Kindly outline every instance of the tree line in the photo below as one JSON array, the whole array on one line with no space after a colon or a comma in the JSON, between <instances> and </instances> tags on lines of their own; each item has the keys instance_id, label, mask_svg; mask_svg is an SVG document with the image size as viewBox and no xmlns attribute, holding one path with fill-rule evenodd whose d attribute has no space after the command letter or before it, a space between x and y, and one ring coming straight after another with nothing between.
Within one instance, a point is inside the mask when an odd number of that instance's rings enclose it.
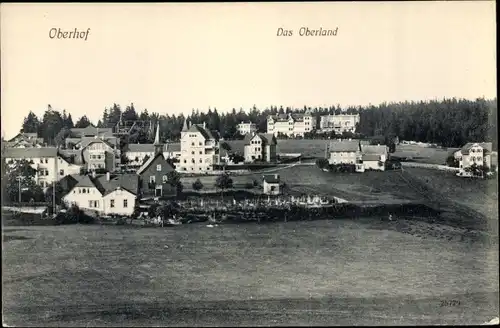
<instances>
[{"instance_id":1,"label":"tree line","mask_svg":"<svg viewBox=\"0 0 500 328\"><path fill-rule=\"evenodd\" d=\"M227 112L220 112L215 108L209 108L206 112L195 109L188 115L173 115L150 112L146 109L136 110L133 103L123 109L118 103L105 108L101 117L95 126L100 127L114 127L120 122L128 126L137 121L139 128L131 132L128 142L141 143L153 143L156 124L160 123L160 136L163 141L178 141L186 117L192 123L199 124L206 123L208 129L218 131L226 140L238 137L237 124L250 121L256 124L258 131L266 132L268 115L311 112L316 119L318 128L321 115L344 114L359 114L361 118L355 133L365 137L379 137L392 138L396 136L401 140L409 140L439 144L448 147L459 147L467 142L482 141L493 142L495 150L497 146L497 101L480 98L473 100L451 98L431 101L387 103L377 105L350 107L343 108L339 106L294 108L272 105L264 109L259 109L255 106L246 110L233 108ZM49 106L41 119L31 111L24 120L21 132L36 132L50 145L58 144L68 134L67 130L74 127L82 128L93 124L86 116L80 117L74 125L71 115L53 109Z\"/></svg>"}]
</instances>

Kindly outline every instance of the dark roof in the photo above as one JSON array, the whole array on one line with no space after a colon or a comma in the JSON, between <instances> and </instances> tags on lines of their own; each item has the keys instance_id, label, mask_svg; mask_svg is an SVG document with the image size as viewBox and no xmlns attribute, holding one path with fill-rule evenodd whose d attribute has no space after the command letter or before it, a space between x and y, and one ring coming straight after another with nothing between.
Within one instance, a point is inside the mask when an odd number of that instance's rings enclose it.
<instances>
[{"instance_id":1,"label":"dark roof","mask_svg":"<svg viewBox=\"0 0 500 328\"><path fill-rule=\"evenodd\" d=\"M266 183L279 183L280 181L280 176L277 174L271 174L267 175L264 175L263 178Z\"/></svg>"},{"instance_id":2,"label":"dark roof","mask_svg":"<svg viewBox=\"0 0 500 328\"><path fill-rule=\"evenodd\" d=\"M360 150L360 146L359 141L355 140L343 140L341 141L335 141L330 143L329 152L355 152Z\"/></svg>"},{"instance_id":3,"label":"dark roof","mask_svg":"<svg viewBox=\"0 0 500 328\"><path fill-rule=\"evenodd\" d=\"M81 137L85 135L97 135L98 132L100 136L105 134L110 135L112 134L112 128L98 128L93 126L89 126L85 128L74 128L70 129L70 132L72 136L77 137Z\"/></svg>"},{"instance_id":4,"label":"dark roof","mask_svg":"<svg viewBox=\"0 0 500 328\"><path fill-rule=\"evenodd\" d=\"M362 160L365 161L379 161L380 159L380 155L376 154L363 154L362 156Z\"/></svg>"},{"instance_id":5,"label":"dark roof","mask_svg":"<svg viewBox=\"0 0 500 328\"><path fill-rule=\"evenodd\" d=\"M286 114L278 114L270 117L276 121L280 121L284 122L285 121L289 121L291 117L293 121L297 122L298 121L302 121L304 120L304 116L310 116L310 114L308 113L291 113Z\"/></svg>"},{"instance_id":6,"label":"dark roof","mask_svg":"<svg viewBox=\"0 0 500 328\"><path fill-rule=\"evenodd\" d=\"M97 188L103 197L104 196L114 191L119 187L128 191L135 195L138 193L139 183L139 177L135 174L124 174L116 175L110 174L110 181L107 180L107 175L106 174L102 175L97 175L94 177L90 175L72 175L67 179L72 186L71 190L75 187L80 187ZM76 183L72 182L73 179Z\"/></svg>"},{"instance_id":7,"label":"dark roof","mask_svg":"<svg viewBox=\"0 0 500 328\"><path fill-rule=\"evenodd\" d=\"M276 139L272 133L248 133L250 134L246 134L244 138L244 145L250 145L250 141L257 135L263 140L265 144L277 144Z\"/></svg>"},{"instance_id":8,"label":"dark roof","mask_svg":"<svg viewBox=\"0 0 500 328\"><path fill-rule=\"evenodd\" d=\"M53 147L43 147L39 148L33 147L28 148L6 148L4 152L4 158L31 158L52 157L56 157L58 152L57 148Z\"/></svg>"},{"instance_id":9,"label":"dark roof","mask_svg":"<svg viewBox=\"0 0 500 328\"><path fill-rule=\"evenodd\" d=\"M10 142L15 140L20 137L23 139L30 139L34 138L36 139L38 138L38 134L36 133L19 133L14 137L7 141L9 141Z\"/></svg>"},{"instance_id":10,"label":"dark roof","mask_svg":"<svg viewBox=\"0 0 500 328\"><path fill-rule=\"evenodd\" d=\"M484 142L482 143L468 143L461 148L461 153L466 155L469 154L470 149L476 144L477 144L487 151L487 152L491 153L492 149L492 143L490 142Z\"/></svg>"},{"instance_id":11,"label":"dark roof","mask_svg":"<svg viewBox=\"0 0 500 328\"><path fill-rule=\"evenodd\" d=\"M80 149L83 149L93 143L103 143L107 145L112 148L115 148L116 145L109 142L108 141L101 138L96 138L93 137L89 138L82 138L82 140L80 144Z\"/></svg>"},{"instance_id":12,"label":"dark roof","mask_svg":"<svg viewBox=\"0 0 500 328\"><path fill-rule=\"evenodd\" d=\"M163 163L162 165L167 165L168 168L167 171L174 171L174 169L166 160L163 154L164 153L160 153L155 156L151 156L136 172L137 175L139 175L149 168L156 159L161 156Z\"/></svg>"},{"instance_id":13,"label":"dark roof","mask_svg":"<svg viewBox=\"0 0 500 328\"><path fill-rule=\"evenodd\" d=\"M81 150L64 149L60 149L59 152L60 156L70 163L72 163L71 162L70 158L73 157L74 159L73 165L74 164L80 165L84 164L84 158Z\"/></svg>"},{"instance_id":14,"label":"dark roof","mask_svg":"<svg viewBox=\"0 0 500 328\"><path fill-rule=\"evenodd\" d=\"M104 196L114 191L118 188L124 189L130 192L135 195L138 193L139 185L139 177L135 174L126 174L114 175L110 174L110 181L107 180L107 175L103 175L97 176L93 179L96 186L101 192L103 196Z\"/></svg>"},{"instance_id":15,"label":"dark roof","mask_svg":"<svg viewBox=\"0 0 500 328\"><path fill-rule=\"evenodd\" d=\"M388 147L385 145L361 145L361 149L364 154L375 154L380 155L389 153L388 152Z\"/></svg>"},{"instance_id":16,"label":"dark roof","mask_svg":"<svg viewBox=\"0 0 500 328\"><path fill-rule=\"evenodd\" d=\"M220 138L220 136L218 132L216 131L211 131L208 129L203 127L203 125L199 124L192 124L189 128L187 132L198 132L202 134L205 139L210 139L219 140Z\"/></svg>"}]
</instances>

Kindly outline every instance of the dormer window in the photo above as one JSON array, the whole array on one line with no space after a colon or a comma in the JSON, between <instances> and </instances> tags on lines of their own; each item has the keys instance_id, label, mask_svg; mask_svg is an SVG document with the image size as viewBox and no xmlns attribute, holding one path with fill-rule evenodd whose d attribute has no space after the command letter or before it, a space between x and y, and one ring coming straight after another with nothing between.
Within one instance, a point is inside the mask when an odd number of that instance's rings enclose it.
<instances>
[{"instance_id":1,"label":"dormer window","mask_svg":"<svg viewBox=\"0 0 500 328\"><path fill-rule=\"evenodd\" d=\"M161 170L161 164L158 164L157 167L157 171L160 172Z\"/></svg>"}]
</instances>

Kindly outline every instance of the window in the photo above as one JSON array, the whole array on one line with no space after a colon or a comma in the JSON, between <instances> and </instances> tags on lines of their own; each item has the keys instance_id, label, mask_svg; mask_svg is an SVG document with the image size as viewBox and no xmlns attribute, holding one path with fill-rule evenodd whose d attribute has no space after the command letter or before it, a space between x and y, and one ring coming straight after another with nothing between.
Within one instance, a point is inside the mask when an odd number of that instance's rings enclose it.
<instances>
[{"instance_id":1,"label":"window","mask_svg":"<svg viewBox=\"0 0 500 328\"><path fill-rule=\"evenodd\" d=\"M79 187L78 189L78 193L82 193L82 191Z\"/></svg>"},{"instance_id":2,"label":"window","mask_svg":"<svg viewBox=\"0 0 500 328\"><path fill-rule=\"evenodd\" d=\"M188 160L184 159L184 163L187 163L187 161Z\"/></svg>"},{"instance_id":3,"label":"window","mask_svg":"<svg viewBox=\"0 0 500 328\"><path fill-rule=\"evenodd\" d=\"M193 151L190 153L193 155L196 153Z\"/></svg>"},{"instance_id":4,"label":"window","mask_svg":"<svg viewBox=\"0 0 500 328\"><path fill-rule=\"evenodd\" d=\"M46 163L48 163L48 159L46 157L45 162Z\"/></svg>"},{"instance_id":5,"label":"window","mask_svg":"<svg viewBox=\"0 0 500 328\"><path fill-rule=\"evenodd\" d=\"M62 177L64 175L64 171L62 168L59 172Z\"/></svg>"},{"instance_id":6,"label":"window","mask_svg":"<svg viewBox=\"0 0 500 328\"><path fill-rule=\"evenodd\" d=\"M84 188L82 191L82 193L86 193L87 189Z\"/></svg>"},{"instance_id":7,"label":"window","mask_svg":"<svg viewBox=\"0 0 500 328\"><path fill-rule=\"evenodd\" d=\"M129 200L125 199L123 201L123 207L126 208L128 207L128 201Z\"/></svg>"},{"instance_id":8,"label":"window","mask_svg":"<svg viewBox=\"0 0 500 328\"><path fill-rule=\"evenodd\" d=\"M163 183L165 183L169 180L168 179L167 175L163 175L162 178Z\"/></svg>"},{"instance_id":9,"label":"window","mask_svg":"<svg viewBox=\"0 0 500 328\"><path fill-rule=\"evenodd\" d=\"M155 176L150 176L150 183L155 183Z\"/></svg>"},{"instance_id":10,"label":"window","mask_svg":"<svg viewBox=\"0 0 500 328\"><path fill-rule=\"evenodd\" d=\"M161 164L158 164L157 167L157 171L161 171Z\"/></svg>"},{"instance_id":11,"label":"window","mask_svg":"<svg viewBox=\"0 0 500 328\"><path fill-rule=\"evenodd\" d=\"M201 159L199 159L199 163L202 163L204 161Z\"/></svg>"},{"instance_id":12,"label":"window","mask_svg":"<svg viewBox=\"0 0 500 328\"><path fill-rule=\"evenodd\" d=\"M202 146L202 142L199 142L199 146Z\"/></svg>"},{"instance_id":13,"label":"window","mask_svg":"<svg viewBox=\"0 0 500 328\"><path fill-rule=\"evenodd\" d=\"M199 151L200 156L202 154L204 153L201 151Z\"/></svg>"},{"instance_id":14,"label":"window","mask_svg":"<svg viewBox=\"0 0 500 328\"><path fill-rule=\"evenodd\" d=\"M193 147L195 145L193 141L192 144Z\"/></svg>"},{"instance_id":15,"label":"window","mask_svg":"<svg viewBox=\"0 0 500 328\"><path fill-rule=\"evenodd\" d=\"M115 200L113 199L111 200L110 201L110 208L114 208L115 206Z\"/></svg>"}]
</instances>

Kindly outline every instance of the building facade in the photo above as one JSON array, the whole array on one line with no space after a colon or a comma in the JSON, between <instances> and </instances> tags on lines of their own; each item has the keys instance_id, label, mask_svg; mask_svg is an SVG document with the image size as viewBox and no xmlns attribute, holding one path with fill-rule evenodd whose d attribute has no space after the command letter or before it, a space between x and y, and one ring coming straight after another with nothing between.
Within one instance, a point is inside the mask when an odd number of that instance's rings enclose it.
<instances>
[{"instance_id":1,"label":"building facade","mask_svg":"<svg viewBox=\"0 0 500 328\"><path fill-rule=\"evenodd\" d=\"M109 172L104 175L72 175L71 177L75 182L72 188L67 194L62 197L67 206L76 205L81 209L107 215L120 215L129 216L133 214L139 191L138 184L138 176L134 174L113 175Z\"/></svg>"},{"instance_id":2,"label":"building facade","mask_svg":"<svg viewBox=\"0 0 500 328\"><path fill-rule=\"evenodd\" d=\"M278 137L281 134L286 135L289 137L303 137L305 133L312 132L316 127L316 122L314 117L309 113L311 112L307 112L303 114L295 113L284 114L280 114L273 116L269 116L267 120L267 133L273 134Z\"/></svg>"},{"instance_id":3,"label":"building facade","mask_svg":"<svg viewBox=\"0 0 500 328\"><path fill-rule=\"evenodd\" d=\"M155 148L154 144L130 144L126 146L124 154L128 161L127 165L136 166L140 166L143 164L146 157L150 158L155 155ZM181 153L180 150L180 144L176 143L170 144L164 144L163 154L165 158L179 158Z\"/></svg>"},{"instance_id":4,"label":"building facade","mask_svg":"<svg viewBox=\"0 0 500 328\"><path fill-rule=\"evenodd\" d=\"M454 153L454 157L458 160L461 175L467 175L466 169L471 167L475 164L477 166L481 166L491 168L492 164L491 156L492 150L492 143L487 142L485 143L468 143L459 150Z\"/></svg>"},{"instance_id":5,"label":"building facade","mask_svg":"<svg viewBox=\"0 0 500 328\"><path fill-rule=\"evenodd\" d=\"M356 129L356 125L360 122L360 114L354 115L325 115L321 116L320 121L320 130L323 132L329 132L333 131L336 133L340 134L344 132L350 132L354 133Z\"/></svg>"},{"instance_id":6,"label":"building facade","mask_svg":"<svg viewBox=\"0 0 500 328\"><path fill-rule=\"evenodd\" d=\"M53 147L43 147L41 148L6 148L4 151L5 160L7 165L16 165L16 162L22 160L26 160L30 163L32 168L36 170L35 179L35 183L39 184L44 189L48 187L55 181L59 181L67 175L78 174L83 166L77 165L69 162L59 154L57 148Z\"/></svg>"},{"instance_id":7,"label":"building facade","mask_svg":"<svg viewBox=\"0 0 500 328\"><path fill-rule=\"evenodd\" d=\"M329 155L328 160L330 165L345 164L360 164L362 160L362 155L360 146L359 141L353 140L343 140L339 141L335 141L330 143L329 148Z\"/></svg>"},{"instance_id":8,"label":"building facade","mask_svg":"<svg viewBox=\"0 0 500 328\"><path fill-rule=\"evenodd\" d=\"M257 130L256 124L251 122L244 122L242 121L241 123L237 125L237 129L240 135L245 135L255 133Z\"/></svg>"},{"instance_id":9,"label":"building facade","mask_svg":"<svg viewBox=\"0 0 500 328\"><path fill-rule=\"evenodd\" d=\"M385 164L388 159L389 155L389 148L385 145L361 145L362 158L362 162L365 170L372 170L385 171Z\"/></svg>"},{"instance_id":10,"label":"building facade","mask_svg":"<svg viewBox=\"0 0 500 328\"><path fill-rule=\"evenodd\" d=\"M168 179L169 173L175 170L173 166L169 163L164 155L164 149L163 144L160 143L159 132L159 124L158 124L155 137L154 147L154 155L152 156L138 169L137 174L139 177L139 188L141 191L141 195L145 197L155 197L176 196L176 187L172 185Z\"/></svg>"},{"instance_id":11,"label":"building facade","mask_svg":"<svg viewBox=\"0 0 500 328\"><path fill-rule=\"evenodd\" d=\"M269 175L264 175L263 178L263 193L269 195L279 195L281 191L280 188L280 176L277 174L273 174Z\"/></svg>"},{"instance_id":12,"label":"building facade","mask_svg":"<svg viewBox=\"0 0 500 328\"><path fill-rule=\"evenodd\" d=\"M244 144L244 154L245 162L249 163L257 161L268 162L276 162L276 158L277 141L274 135L272 134L253 133L245 135Z\"/></svg>"},{"instance_id":13,"label":"building facade","mask_svg":"<svg viewBox=\"0 0 500 328\"><path fill-rule=\"evenodd\" d=\"M205 124L195 124L189 125L186 119L181 134L181 148L180 161L177 166L177 170L182 173L204 173L213 171L215 165L220 164L220 157L219 136L217 132L208 130Z\"/></svg>"}]
</instances>

